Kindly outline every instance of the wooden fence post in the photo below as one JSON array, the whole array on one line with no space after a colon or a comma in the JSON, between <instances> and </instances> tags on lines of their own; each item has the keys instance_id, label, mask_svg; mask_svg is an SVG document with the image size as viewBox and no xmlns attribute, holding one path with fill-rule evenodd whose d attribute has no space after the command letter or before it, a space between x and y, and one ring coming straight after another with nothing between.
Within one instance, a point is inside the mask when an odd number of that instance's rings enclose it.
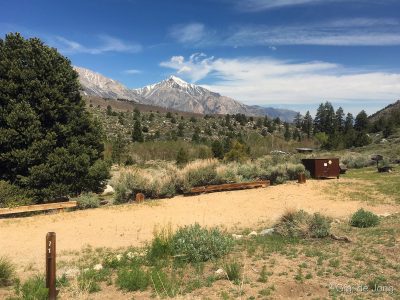
<instances>
[{"instance_id":1,"label":"wooden fence post","mask_svg":"<svg viewBox=\"0 0 400 300\"><path fill-rule=\"evenodd\" d=\"M58 292L56 289L56 233L54 232L48 232L46 236L46 288L48 288L48 299L51 300L56 300L56 299Z\"/></svg>"}]
</instances>

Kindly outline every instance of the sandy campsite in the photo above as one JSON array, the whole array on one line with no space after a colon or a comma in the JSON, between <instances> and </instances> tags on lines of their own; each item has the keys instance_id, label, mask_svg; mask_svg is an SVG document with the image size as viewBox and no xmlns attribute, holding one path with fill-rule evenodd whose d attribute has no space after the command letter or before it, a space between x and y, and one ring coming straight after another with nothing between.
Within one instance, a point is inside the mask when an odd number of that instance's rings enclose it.
<instances>
[{"instance_id":1,"label":"sandy campsite","mask_svg":"<svg viewBox=\"0 0 400 300\"><path fill-rule=\"evenodd\" d=\"M320 181L310 180L305 184L290 183L258 189L213 193L187 197L181 196L172 198L146 202L142 204L131 204L79 211L34 216L30 217L0 220L0 241L1 239L0 255L9 257L18 264L18 268L22 270L28 265L37 270L44 270L44 246L46 232L55 231L57 235L57 249L58 257L62 258L69 250L79 250L86 246L115 248L141 245L152 239L154 228L170 224L175 227L197 222L206 226L219 226L228 230L233 233L237 230L247 228L258 230L272 225L282 214L286 209L303 209L309 212L320 212L336 219L345 219L361 207L368 209L378 214L385 215L400 211L398 206L389 204L369 205L365 202L353 201L344 193L340 197L325 192L330 189L337 189L337 179ZM340 182L351 182L351 179L340 179Z\"/></svg>"}]
</instances>

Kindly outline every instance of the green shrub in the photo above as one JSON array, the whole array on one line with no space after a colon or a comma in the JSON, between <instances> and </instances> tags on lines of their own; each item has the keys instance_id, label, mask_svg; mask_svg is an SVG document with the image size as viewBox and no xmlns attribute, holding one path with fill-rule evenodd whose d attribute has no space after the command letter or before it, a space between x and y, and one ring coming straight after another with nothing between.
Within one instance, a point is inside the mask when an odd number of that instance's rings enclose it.
<instances>
[{"instance_id":1,"label":"green shrub","mask_svg":"<svg viewBox=\"0 0 400 300\"><path fill-rule=\"evenodd\" d=\"M11 285L15 275L15 267L8 258L4 257L0 257L0 287Z\"/></svg>"},{"instance_id":2,"label":"green shrub","mask_svg":"<svg viewBox=\"0 0 400 300\"><path fill-rule=\"evenodd\" d=\"M286 175L289 180L296 180L298 179L298 175L299 173L303 173L305 172L305 168L303 164L294 164L290 163L286 165Z\"/></svg>"},{"instance_id":3,"label":"green shrub","mask_svg":"<svg viewBox=\"0 0 400 300\"><path fill-rule=\"evenodd\" d=\"M32 204L32 201L27 192L16 186L11 184L10 183L6 181L0 180L0 208L3 207L10 207L22 205L27 205Z\"/></svg>"},{"instance_id":4,"label":"green shrub","mask_svg":"<svg viewBox=\"0 0 400 300\"><path fill-rule=\"evenodd\" d=\"M107 280L111 275L109 270L107 269L103 269L98 271L90 268L83 271L79 274L78 279L78 285L80 290L87 291L91 293L97 292L101 290L99 282L102 282Z\"/></svg>"},{"instance_id":5,"label":"green shrub","mask_svg":"<svg viewBox=\"0 0 400 300\"><path fill-rule=\"evenodd\" d=\"M311 218L309 221L309 233L311 237L318 238L322 238L326 237L330 235L331 221L329 218L322 215L318 213L315 213Z\"/></svg>"},{"instance_id":6,"label":"green shrub","mask_svg":"<svg viewBox=\"0 0 400 300\"><path fill-rule=\"evenodd\" d=\"M217 228L210 228L212 229L203 228L197 223L194 225L186 226L178 230L173 237L173 244L174 254L179 256L177 257L188 262L201 262L219 258L227 254L233 248L233 241L231 237L223 233Z\"/></svg>"},{"instance_id":7,"label":"green shrub","mask_svg":"<svg viewBox=\"0 0 400 300\"><path fill-rule=\"evenodd\" d=\"M85 209L94 208L98 208L100 205L100 200L96 194L92 193L87 193L80 195L77 199L77 204L79 209Z\"/></svg>"},{"instance_id":8,"label":"green shrub","mask_svg":"<svg viewBox=\"0 0 400 300\"><path fill-rule=\"evenodd\" d=\"M361 208L356 212L353 214L350 220L350 225L354 227L365 228L369 227L373 227L379 224L379 217L375 214L371 212L365 210Z\"/></svg>"},{"instance_id":9,"label":"green shrub","mask_svg":"<svg viewBox=\"0 0 400 300\"><path fill-rule=\"evenodd\" d=\"M215 165L207 165L203 166L199 166L198 168L189 169L185 175L185 180L184 189L188 190L189 189L193 187L214 184L216 180L217 176Z\"/></svg>"},{"instance_id":10,"label":"green shrub","mask_svg":"<svg viewBox=\"0 0 400 300\"><path fill-rule=\"evenodd\" d=\"M371 160L370 156L368 155L361 154L357 153L351 153L347 154L341 158L342 163L349 168L354 168L356 169L365 167L370 166L375 164L375 162Z\"/></svg>"},{"instance_id":11,"label":"green shrub","mask_svg":"<svg viewBox=\"0 0 400 300\"><path fill-rule=\"evenodd\" d=\"M128 291L136 291L140 290L142 291L146 289L150 282L148 273L142 270L138 265L134 265L129 269L125 268L118 271L116 283L119 288Z\"/></svg>"},{"instance_id":12,"label":"green shrub","mask_svg":"<svg viewBox=\"0 0 400 300\"><path fill-rule=\"evenodd\" d=\"M236 284L239 283L241 275L242 268L240 264L239 263L235 261L236 262L232 262L225 265L226 275L227 273L228 280L235 282Z\"/></svg>"},{"instance_id":13,"label":"green shrub","mask_svg":"<svg viewBox=\"0 0 400 300\"><path fill-rule=\"evenodd\" d=\"M178 295L180 290L180 283L178 279L175 274L174 272L171 277L161 270L157 269L153 269L150 274L151 281L151 285L157 294L163 297L170 297L172 298Z\"/></svg>"},{"instance_id":14,"label":"green shrub","mask_svg":"<svg viewBox=\"0 0 400 300\"><path fill-rule=\"evenodd\" d=\"M237 169L237 175L241 176L242 178L246 180L250 180L258 178L260 173L260 170L258 166L254 164L250 163L243 163L245 164L240 164Z\"/></svg>"},{"instance_id":15,"label":"green shrub","mask_svg":"<svg viewBox=\"0 0 400 300\"><path fill-rule=\"evenodd\" d=\"M173 255L173 251L172 238L173 236L171 227L165 227L160 230L154 232L154 237L148 249L147 254L148 260L153 263L160 259L164 259L168 258Z\"/></svg>"},{"instance_id":16,"label":"green shrub","mask_svg":"<svg viewBox=\"0 0 400 300\"><path fill-rule=\"evenodd\" d=\"M15 288L15 292L17 297L11 299L18 300L48 300L48 290L45 286L45 280L44 276L40 275L36 275L27 280L21 285L18 280Z\"/></svg>"}]
</instances>

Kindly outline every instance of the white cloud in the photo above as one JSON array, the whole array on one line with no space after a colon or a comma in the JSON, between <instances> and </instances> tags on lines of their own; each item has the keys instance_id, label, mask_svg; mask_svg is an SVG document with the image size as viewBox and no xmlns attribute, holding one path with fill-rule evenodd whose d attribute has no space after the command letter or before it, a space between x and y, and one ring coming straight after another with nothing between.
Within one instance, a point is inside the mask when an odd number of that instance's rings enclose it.
<instances>
[{"instance_id":1,"label":"white cloud","mask_svg":"<svg viewBox=\"0 0 400 300\"><path fill-rule=\"evenodd\" d=\"M400 73L374 72L356 70L332 63L318 61L304 62L298 62L278 60L266 57L249 58L245 57L230 59L207 57L196 61L190 58L186 60L181 56L178 62L173 58L166 62L162 62L161 66L170 68L193 81L197 81L205 78L214 79L213 84L202 85L209 89L242 101L248 104L266 105L271 104L284 104L319 103L326 100L336 102L359 102L361 107L377 101L393 101L400 96Z\"/></svg>"},{"instance_id":2,"label":"white cloud","mask_svg":"<svg viewBox=\"0 0 400 300\"><path fill-rule=\"evenodd\" d=\"M174 69L178 72L177 73L190 78L194 82L198 81L208 75L212 70L212 64L214 57L207 58L204 53L196 53L191 55L188 61L185 61L185 58L182 56L174 56L168 61L159 63L161 66Z\"/></svg>"},{"instance_id":3,"label":"white cloud","mask_svg":"<svg viewBox=\"0 0 400 300\"><path fill-rule=\"evenodd\" d=\"M134 69L127 69L129 70L125 70L124 73L127 74L131 75L140 74L141 72L140 70Z\"/></svg>"},{"instance_id":4,"label":"white cloud","mask_svg":"<svg viewBox=\"0 0 400 300\"><path fill-rule=\"evenodd\" d=\"M341 46L381 46L400 45L400 23L397 19L387 18L374 19L372 18L351 18L349 19L338 19L316 23L307 23L292 25L271 26L261 25L242 25L229 28L219 32L215 30L207 29L202 25L201 34L189 34L190 30L186 30L186 28L191 28L192 24L182 26L171 36L181 43L191 46L201 47L214 46L245 47L252 46L260 46L273 47L285 45L318 45Z\"/></svg>"},{"instance_id":5,"label":"white cloud","mask_svg":"<svg viewBox=\"0 0 400 300\"><path fill-rule=\"evenodd\" d=\"M296 6L300 5L323 4L342 1L344 0L252 0L240 1L235 2L238 9L244 11L259 11L277 8L284 7Z\"/></svg>"},{"instance_id":6,"label":"white cloud","mask_svg":"<svg viewBox=\"0 0 400 300\"><path fill-rule=\"evenodd\" d=\"M132 43L127 43L117 38L107 35L99 35L98 39L100 42L98 46L92 47L85 46L80 43L65 38L60 36L53 38L49 41L54 47L58 48L61 52L69 54L81 53L96 54L100 54L108 52L121 52L134 53L142 51L142 47L140 44Z\"/></svg>"},{"instance_id":7,"label":"white cloud","mask_svg":"<svg viewBox=\"0 0 400 300\"><path fill-rule=\"evenodd\" d=\"M195 43L201 40L202 40L206 33L204 24L198 23L188 23L190 24L186 24L176 25L171 28L169 33L171 37L182 43Z\"/></svg>"}]
</instances>

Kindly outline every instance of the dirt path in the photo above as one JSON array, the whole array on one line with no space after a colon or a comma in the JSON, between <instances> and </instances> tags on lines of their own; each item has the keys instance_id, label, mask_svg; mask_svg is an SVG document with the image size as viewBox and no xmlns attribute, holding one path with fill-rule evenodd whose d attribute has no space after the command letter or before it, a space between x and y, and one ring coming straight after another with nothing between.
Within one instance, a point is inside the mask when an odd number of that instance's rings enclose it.
<instances>
[{"instance_id":1,"label":"dirt path","mask_svg":"<svg viewBox=\"0 0 400 300\"><path fill-rule=\"evenodd\" d=\"M390 205L380 205L370 207L366 204L348 199L332 200L330 196L323 193L324 188L334 188L335 179L324 181L309 181L303 185L292 183L260 189L215 193L189 197L181 196L139 205L125 205L50 215L43 215L18 219L0 220L0 256L7 255L22 268L31 265L42 270L44 249L44 239L47 232L54 230L57 234L57 242L58 254L65 250L78 250L87 244L96 247L110 247L114 248L142 244L151 239L155 226L171 223L174 227L196 222L209 226L222 226L228 229L241 228L258 228L262 223L266 226L270 225L288 208L294 208L303 209L310 212L321 212L336 218L344 218L348 216L360 207L365 207L377 213L391 213L400 210L400 206Z\"/></svg>"}]
</instances>

